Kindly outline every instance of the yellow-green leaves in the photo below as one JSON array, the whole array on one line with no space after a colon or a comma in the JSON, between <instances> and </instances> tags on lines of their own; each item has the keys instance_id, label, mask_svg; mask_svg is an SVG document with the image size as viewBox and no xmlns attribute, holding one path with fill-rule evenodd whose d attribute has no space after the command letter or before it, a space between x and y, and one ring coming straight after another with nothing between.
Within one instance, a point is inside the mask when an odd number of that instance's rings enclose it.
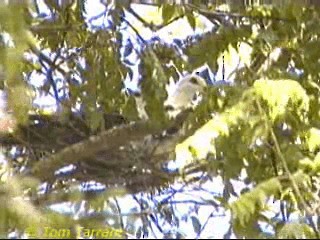
<instances>
[{"instance_id":1,"label":"yellow-green leaves","mask_svg":"<svg viewBox=\"0 0 320 240\"><path fill-rule=\"evenodd\" d=\"M210 120L176 148L177 159L185 164L191 163L193 159L206 159L208 154L212 154L223 153L225 160L225 164L231 165L228 171L234 167L237 173L243 164L243 158L247 158L256 161L263 161L263 157L257 157L254 152L250 153L249 149L256 145L257 141L260 145L267 141L268 137L272 130L273 124L278 124L275 120L281 120L289 114L290 116L289 120L295 122L307 121L306 114L309 110L309 99L305 91L298 82L290 80L264 80L257 80L252 87L244 91L238 102L231 107L226 109L222 113L217 114ZM287 142L280 144L283 148L283 154L290 156L292 167L296 166L297 161L303 157L299 147L295 145L291 145ZM311 149L318 145L317 135L313 132L310 136ZM288 141L282 135L279 141ZM265 106L259 111L258 105ZM266 105L262 105L261 99ZM254 155L248 155L249 153Z\"/></svg>"},{"instance_id":2,"label":"yellow-green leaves","mask_svg":"<svg viewBox=\"0 0 320 240\"><path fill-rule=\"evenodd\" d=\"M232 214L233 221L239 221L241 226L245 226L249 222L256 212L262 210L265 206L269 197L274 195L278 193L281 189L281 184L277 178L272 178L262 183L261 183L252 190L244 194L236 201L231 204L230 207Z\"/></svg>"},{"instance_id":3,"label":"yellow-green leaves","mask_svg":"<svg viewBox=\"0 0 320 240\"><path fill-rule=\"evenodd\" d=\"M277 235L279 236L276 236L280 239L307 239L314 238L316 237L314 232L310 226L304 223L298 222L293 222L289 223L286 223L279 231Z\"/></svg>"},{"instance_id":4,"label":"yellow-green leaves","mask_svg":"<svg viewBox=\"0 0 320 240\"><path fill-rule=\"evenodd\" d=\"M32 41L32 35L27 31L25 22L23 18L24 4L14 4L8 6L4 5L0 5L0 26L2 30L6 31L7 35L7 43L3 50L3 57L2 61L5 74L4 85L7 89L8 95L8 105L10 109L12 109L15 117L19 123L24 123L27 119L27 114L31 105L32 93L25 83L21 73L23 57L24 52L28 49L28 41Z\"/></svg>"},{"instance_id":5,"label":"yellow-green leaves","mask_svg":"<svg viewBox=\"0 0 320 240\"><path fill-rule=\"evenodd\" d=\"M174 16L177 11L177 6L169 4L164 4L162 7L162 18L164 23L168 23Z\"/></svg>"},{"instance_id":6,"label":"yellow-green leaves","mask_svg":"<svg viewBox=\"0 0 320 240\"><path fill-rule=\"evenodd\" d=\"M240 66L244 65L245 66L249 66L250 62L252 47L246 43L244 42L238 42L235 47L234 45L236 44L229 44L227 49L223 52L222 52L217 60L217 62L220 67L224 65L228 66L225 70L225 79L234 79L234 78L236 71L239 67Z\"/></svg>"},{"instance_id":7,"label":"yellow-green leaves","mask_svg":"<svg viewBox=\"0 0 320 240\"><path fill-rule=\"evenodd\" d=\"M194 31L197 25L197 15L196 17L193 13L193 11L187 9L182 5L175 5L169 4L165 4L161 6L162 20L164 25L166 25L170 23L172 21L177 19L175 18L181 18L181 19L185 17L187 21Z\"/></svg>"},{"instance_id":8,"label":"yellow-green leaves","mask_svg":"<svg viewBox=\"0 0 320 240\"><path fill-rule=\"evenodd\" d=\"M300 168L312 176L313 175L319 175L320 173L320 153L318 153L312 161L310 158L306 158L302 159L299 163L300 164Z\"/></svg>"},{"instance_id":9,"label":"yellow-green leaves","mask_svg":"<svg viewBox=\"0 0 320 240\"><path fill-rule=\"evenodd\" d=\"M196 19L192 12L187 12L186 16L188 21L188 22L192 28L194 31L196 27Z\"/></svg>"},{"instance_id":10,"label":"yellow-green leaves","mask_svg":"<svg viewBox=\"0 0 320 240\"><path fill-rule=\"evenodd\" d=\"M315 128L311 128L308 133L307 136L307 144L310 151L312 152L319 148L320 144L320 129Z\"/></svg>"},{"instance_id":11,"label":"yellow-green leaves","mask_svg":"<svg viewBox=\"0 0 320 240\"><path fill-rule=\"evenodd\" d=\"M274 121L275 119L284 115L289 111L295 111L302 121L305 115L304 113L309 110L309 99L307 94L305 90L298 82L291 80L274 80L263 79L255 81L254 85L254 89L258 96L260 96L267 104L269 108L270 112L270 118Z\"/></svg>"},{"instance_id":12,"label":"yellow-green leaves","mask_svg":"<svg viewBox=\"0 0 320 240\"><path fill-rule=\"evenodd\" d=\"M215 154L216 151L214 143L214 140L219 137L229 137L230 129L241 122L247 118L246 110L248 107L248 102L240 102L233 107L228 109L222 114L217 114L209 121L199 129L191 136L182 143L178 145L176 149L177 159L184 159L184 163L189 163L195 156L199 159L206 158L207 154L211 153ZM192 146L193 152L190 152L190 146Z\"/></svg>"},{"instance_id":13,"label":"yellow-green leaves","mask_svg":"<svg viewBox=\"0 0 320 240\"><path fill-rule=\"evenodd\" d=\"M144 61L144 75L143 73L144 78L141 83L142 95L143 99L146 104L146 109L145 109L147 113L149 118L156 124L161 125L167 121L166 117L163 103L167 95L165 88L165 85L168 81L165 73L156 53L152 49L148 49L145 54Z\"/></svg>"}]
</instances>

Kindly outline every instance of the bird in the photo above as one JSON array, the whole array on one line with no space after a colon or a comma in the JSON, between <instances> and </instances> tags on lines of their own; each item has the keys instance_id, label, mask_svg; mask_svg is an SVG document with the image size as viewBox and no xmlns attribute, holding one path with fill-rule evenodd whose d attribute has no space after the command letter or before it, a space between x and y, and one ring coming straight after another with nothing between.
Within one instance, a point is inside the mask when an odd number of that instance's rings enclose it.
<instances>
[{"instance_id":1,"label":"bird","mask_svg":"<svg viewBox=\"0 0 320 240\"><path fill-rule=\"evenodd\" d=\"M206 80L200 76L195 72L191 73L180 77L182 78L174 84L169 85L167 88L168 96L164 103L164 108L167 112L170 118L174 118L180 113L185 110L192 108L198 104L201 99L200 94L204 91L207 86Z\"/></svg>"}]
</instances>

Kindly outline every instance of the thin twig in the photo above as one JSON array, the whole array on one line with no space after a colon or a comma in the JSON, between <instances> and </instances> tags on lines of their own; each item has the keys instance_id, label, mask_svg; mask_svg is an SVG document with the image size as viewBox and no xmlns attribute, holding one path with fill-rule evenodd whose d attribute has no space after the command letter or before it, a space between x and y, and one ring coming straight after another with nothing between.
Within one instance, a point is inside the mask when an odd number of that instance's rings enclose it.
<instances>
[{"instance_id":1,"label":"thin twig","mask_svg":"<svg viewBox=\"0 0 320 240\"><path fill-rule=\"evenodd\" d=\"M37 56L38 56L38 58L42 60L49 65L50 68L57 70L62 74L63 74L65 77L67 73L60 67L55 65L53 61L47 56L40 51L37 47L31 44L29 44L29 47L32 52Z\"/></svg>"},{"instance_id":2,"label":"thin twig","mask_svg":"<svg viewBox=\"0 0 320 240\"><path fill-rule=\"evenodd\" d=\"M310 208L302 196L301 192L294 179L292 173L291 173L287 164L286 160L283 155L279 144L271 125L267 117L265 112L262 110L262 106L258 100L255 100L256 103L259 111L263 116L266 127L269 131L271 135L272 140L274 143L275 151L281 161L285 171L288 175L288 177L292 185L293 189L297 195L305 210L308 214L312 214L313 211Z\"/></svg>"},{"instance_id":3,"label":"thin twig","mask_svg":"<svg viewBox=\"0 0 320 240\"><path fill-rule=\"evenodd\" d=\"M196 10L202 15L206 16L208 18L212 18L217 21L221 21L221 19L225 19L226 17L231 18L238 18L236 19L245 18L255 20L268 19L266 20L280 21L291 22L295 21L295 19L283 18L268 16L259 16L245 15L236 13L217 11L209 11L199 7L193 4L187 4L186 6L191 9Z\"/></svg>"},{"instance_id":4,"label":"thin twig","mask_svg":"<svg viewBox=\"0 0 320 240\"><path fill-rule=\"evenodd\" d=\"M126 10L133 15L136 18L146 27L150 28L150 30L154 31L158 31L174 22L184 17L186 15L182 14L178 16L176 17L175 17L166 23L164 24L154 25L156 24L146 22L139 14L137 14L131 7Z\"/></svg>"},{"instance_id":5,"label":"thin twig","mask_svg":"<svg viewBox=\"0 0 320 240\"><path fill-rule=\"evenodd\" d=\"M198 232L196 237L195 238L195 239L199 239L199 238L201 234L202 233L209 222L210 219L214 216L214 212L212 212L207 218L205 222L202 226L199 232Z\"/></svg>"},{"instance_id":6,"label":"thin twig","mask_svg":"<svg viewBox=\"0 0 320 240\"><path fill-rule=\"evenodd\" d=\"M124 229L124 225L123 220L121 213L121 209L120 206L116 197L114 197L114 199L119 215L119 219L121 228Z\"/></svg>"},{"instance_id":7,"label":"thin twig","mask_svg":"<svg viewBox=\"0 0 320 240\"><path fill-rule=\"evenodd\" d=\"M123 17L121 17L122 21L123 21L128 24L129 27L134 31L137 36L141 41L142 43L146 44L146 40L142 37L136 28L127 20Z\"/></svg>"}]
</instances>

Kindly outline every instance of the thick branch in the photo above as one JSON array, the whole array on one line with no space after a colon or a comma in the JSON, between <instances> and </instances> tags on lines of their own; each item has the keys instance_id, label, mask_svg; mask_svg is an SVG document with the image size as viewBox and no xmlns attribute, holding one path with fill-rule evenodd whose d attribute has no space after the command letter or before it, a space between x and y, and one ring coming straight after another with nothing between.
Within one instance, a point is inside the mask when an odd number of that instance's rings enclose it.
<instances>
[{"instance_id":1,"label":"thick branch","mask_svg":"<svg viewBox=\"0 0 320 240\"><path fill-rule=\"evenodd\" d=\"M161 163L168 160L168 156L174 152L177 144L187 137L187 132L182 131L181 127L189 112L187 110L177 118L174 122L160 128L149 122L143 121L120 126L103 132L96 136L92 136L88 139L72 145L48 157L41 160L35 164L31 171L32 176L36 177L43 181L53 181L57 178L75 178L82 181L95 180L107 184L124 183L129 182L129 185L141 187L141 182L149 182L153 181L151 178L156 176L155 185L163 179L174 177L162 172ZM75 172L67 173L60 176L55 175L55 171L70 164L78 166ZM139 170L148 169L152 172L144 174L137 174L131 171L132 166L136 166Z\"/></svg>"},{"instance_id":2,"label":"thick branch","mask_svg":"<svg viewBox=\"0 0 320 240\"><path fill-rule=\"evenodd\" d=\"M120 126L101 133L101 134L96 136L92 136L88 139L72 145L51 156L47 159L44 159L36 164L33 168L32 173L37 177L44 180L51 176L49 176L50 171L52 176L54 172L53 169L57 169L66 165L71 164L86 158L94 157L96 153L102 151L106 151L109 149L119 149L119 147L123 146L132 141L138 141L143 139L147 135L156 133L159 130L154 128L152 125L145 122L138 122L134 123Z\"/></svg>"}]
</instances>

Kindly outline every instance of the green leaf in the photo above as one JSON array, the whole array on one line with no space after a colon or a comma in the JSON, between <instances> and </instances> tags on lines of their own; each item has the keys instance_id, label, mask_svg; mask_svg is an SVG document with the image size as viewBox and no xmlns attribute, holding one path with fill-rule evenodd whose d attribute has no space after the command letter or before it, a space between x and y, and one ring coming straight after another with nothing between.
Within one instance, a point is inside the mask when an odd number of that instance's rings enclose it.
<instances>
[{"instance_id":1,"label":"green leaf","mask_svg":"<svg viewBox=\"0 0 320 240\"><path fill-rule=\"evenodd\" d=\"M308 137L307 140L307 144L309 148L310 151L312 152L319 148L320 144L320 129L315 128L311 128L309 131Z\"/></svg>"},{"instance_id":2,"label":"green leaf","mask_svg":"<svg viewBox=\"0 0 320 240\"><path fill-rule=\"evenodd\" d=\"M297 113L301 120L305 117L305 113L309 111L309 98L304 88L296 81L291 80L287 79L283 80L276 80L262 79L260 80L256 80L254 84L254 89L257 94L268 104L270 111L270 116L272 120L287 114L289 111Z\"/></svg>"},{"instance_id":3,"label":"green leaf","mask_svg":"<svg viewBox=\"0 0 320 240\"><path fill-rule=\"evenodd\" d=\"M196 19L194 15L193 16L192 12L188 12L186 15L188 21L193 30L195 30L196 26Z\"/></svg>"},{"instance_id":4,"label":"green leaf","mask_svg":"<svg viewBox=\"0 0 320 240\"><path fill-rule=\"evenodd\" d=\"M281 184L277 178L272 178L261 183L254 188L250 191L244 194L237 200L230 205L230 207L233 217L233 221L238 221L241 226L245 227L248 222L252 221L256 213L260 211L263 208L266 201L270 196L275 195L281 190Z\"/></svg>"},{"instance_id":5,"label":"green leaf","mask_svg":"<svg viewBox=\"0 0 320 240\"><path fill-rule=\"evenodd\" d=\"M168 4L164 4L162 7L162 17L164 24L167 24L171 20L175 13L175 10L176 6L174 5Z\"/></svg>"},{"instance_id":6,"label":"green leaf","mask_svg":"<svg viewBox=\"0 0 320 240\"><path fill-rule=\"evenodd\" d=\"M278 238L283 239L307 239L314 238L316 237L316 233L313 231L311 227L304 223L294 222L289 222L291 223L286 223L280 230L277 235L278 235Z\"/></svg>"}]
</instances>

